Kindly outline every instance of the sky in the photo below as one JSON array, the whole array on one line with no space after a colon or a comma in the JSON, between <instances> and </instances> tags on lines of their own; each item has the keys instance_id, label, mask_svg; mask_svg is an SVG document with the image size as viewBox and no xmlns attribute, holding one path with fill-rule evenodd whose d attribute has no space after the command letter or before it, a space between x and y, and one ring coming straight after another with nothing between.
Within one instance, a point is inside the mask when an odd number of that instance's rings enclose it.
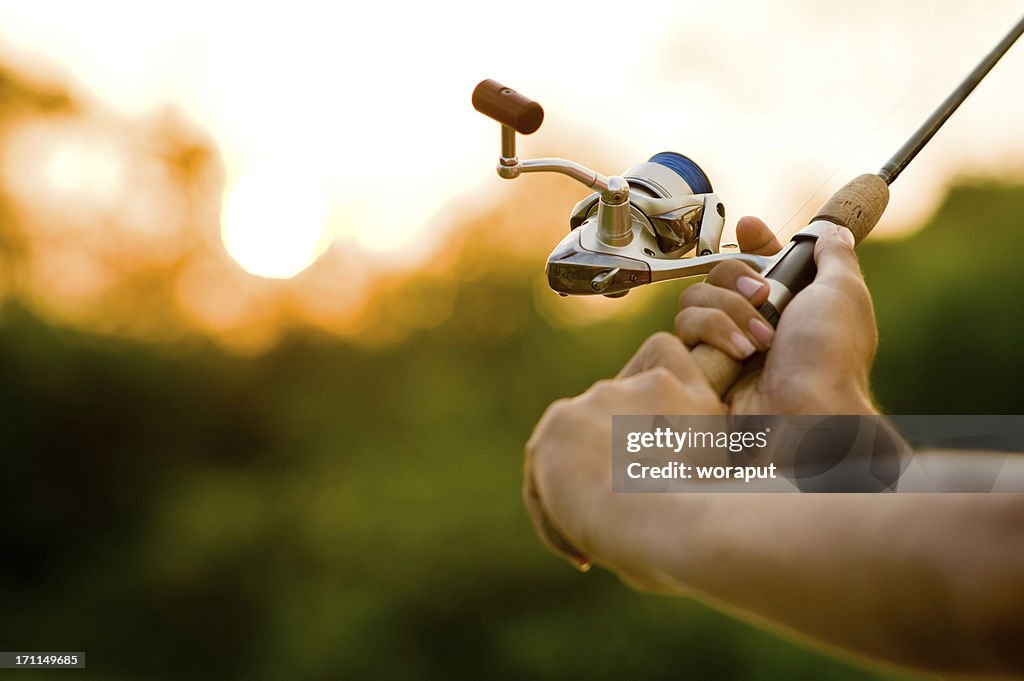
<instances>
[{"instance_id":1,"label":"sky","mask_svg":"<svg viewBox=\"0 0 1024 681\"><path fill-rule=\"evenodd\" d=\"M789 0L775 2L487 3L198 2L147 3L94 0L88 3L0 0L0 57L64 72L97 102L129 117L173 105L209 131L223 155L227 173L221 227L227 250L246 270L262 276L288 277L302 270L328 247L363 253L383 270L412 264L443 245L444 231L432 227L455 200L486 200L504 188L493 169L499 150L499 126L471 109L470 91L483 78L495 78L544 104L547 118L539 132L520 141L520 155L568 155L611 175L663 149L689 154L706 170L728 210L730 226L739 215L758 214L785 235L797 230L829 193L857 173L876 170L1021 14L1019 1L831 3ZM1024 45L1017 45L899 180L879 233L898 234L928 216L951 180L962 176L1024 177ZM552 247L566 225L551 225Z\"/></svg>"}]
</instances>

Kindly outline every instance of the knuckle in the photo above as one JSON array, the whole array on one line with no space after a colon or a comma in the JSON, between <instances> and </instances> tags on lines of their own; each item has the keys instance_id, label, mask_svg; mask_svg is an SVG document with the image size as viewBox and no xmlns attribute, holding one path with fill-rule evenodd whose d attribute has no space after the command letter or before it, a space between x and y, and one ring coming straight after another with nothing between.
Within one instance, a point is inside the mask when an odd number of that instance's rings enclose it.
<instances>
[{"instance_id":1,"label":"knuckle","mask_svg":"<svg viewBox=\"0 0 1024 681\"><path fill-rule=\"evenodd\" d=\"M823 249L826 257L832 260L837 274L845 274L857 277L862 277L861 273L859 260L855 252L849 250L844 247L840 248L832 245L828 245Z\"/></svg>"},{"instance_id":2,"label":"knuckle","mask_svg":"<svg viewBox=\"0 0 1024 681\"><path fill-rule=\"evenodd\" d=\"M675 315L674 322L674 326L678 329L686 323L686 321L692 317L692 308L685 308L687 309L682 309Z\"/></svg>"},{"instance_id":3,"label":"knuckle","mask_svg":"<svg viewBox=\"0 0 1024 681\"><path fill-rule=\"evenodd\" d=\"M534 445L534 441L538 439L544 430L551 427L553 423L558 423L566 420L571 416L573 403L571 399L567 398L562 398L550 404L542 416L534 435L529 444Z\"/></svg>"},{"instance_id":4,"label":"knuckle","mask_svg":"<svg viewBox=\"0 0 1024 681\"><path fill-rule=\"evenodd\" d=\"M679 382L675 375L668 369L662 366L656 366L644 373L647 381L654 390L663 391L678 387Z\"/></svg>"},{"instance_id":5,"label":"knuckle","mask_svg":"<svg viewBox=\"0 0 1024 681\"><path fill-rule=\"evenodd\" d=\"M720 314L709 314L711 318L720 319L722 316L741 321L756 314L756 309L748 300L738 293L728 288L714 288L708 295L705 307Z\"/></svg>"},{"instance_id":6,"label":"knuckle","mask_svg":"<svg viewBox=\"0 0 1024 681\"><path fill-rule=\"evenodd\" d=\"M577 398L562 398L550 404L541 417L525 446L525 454L528 462L542 460L548 455L544 454L552 449L551 445L563 439L566 432L572 432L574 424L579 417L580 410Z\"/></svg>"},{"instance_id":7,"label":"knuckle","mask_svg":"<svg viewBox=\"0 0 1024 681\"><path fill-rule=\"evenodd\" d=\"M689 286L680 294L679 303L679 307L683 308L701 305L702 301L706 299L709 290L713 288L711 285L705 282L698 282Z\"/></svg>"},{"instance_id":8,"label":"knuckle","mask_svg":"<svg viewBox=\"0 0 1024 681\"><path fill-rule=\"evenodd\" d=\"M602 379L597 381L584 393L576 399L575 407L572 411L570 418L573 426L585 424L589 416L596 412L603 412L614 408L616 404L622 401L623 385L619 379Z\"/></svg>"},{"instance_id":9,"label":"knuckle","mask_svg":"<svg viewBox=\"0 0 1024 681\"><path fill-rule=\"evenodd\" d=\"M702 308L685 308L676 314L674 322L674 327L677 333L684 337L688 335L699 327L699 320L702 312Z\"/></svg>"},{"instance_id":10,"label":"knuckle","mask_svg":"<svg viewBox=\"0 0 1024 681\"><path fill-rule=\"evenodd\" d=\"M678 339L671 334L665 331L658 331L648 339L647 343L652 350L659 351L669 350L675 348L678 344Z\"/></svg>"},{"instance_id":11,"label":"knuckle","mask_svg":"<svg viewBox=\"0 0 1024 681\"><path fill-rule=\"evenodd\" d=\"M557 418L570 410L572 403L572 398L560 398L549 405L547 412L547 416L551 418Z\"/></svg>"},{"instance_id":12,"label":"knuckle","mask_svg":"<svg viewBox=\"0 0 1024 681\"><path fill-rule=\"evenodd\" d=\"M873 315L873 307L871 297L865 281L858 273L850 272L835 273L826 283L835 293L835 302L845 308L848 313L855 313L861 315Z\"/></svg>"},{"instance_id":13,"label":"knuckle","mask_svg":"<svg viewBox=\"0 0 1024 681\"><path fill-rule=\"evenodd\" d=\"M753 270L749 266L742 262L735 260L726 260L713 268L709 274L706 281L711 284L722 287L730 287L738 279L742 276L752 274Z\"/></svg>"},{"instance_id":14,"label":"knuckle","mask_svg":"<svg viewBox=\"0 0 1024 681\"><path fill-rule=\"evenodd\" d=\"M736 316L743 316L748 315L756 310L750 302L740 294L730 289L726 290L721 290L722 303L721 308L726 311L731 313Z\"/></svg>"},{"instance_id":15,"label":"knuckle","mask_svg":"<svg viewBox=\"0 0 1024 681\"><path fill-rule=\"evenodd\" d=\"M613 381L610 379L600 379L591 385L583 396L599 397L608 393L613 387Z\"/></svg>"},{"instance_id":16,"label":"knuckle","mask_svg":"<svg viewBox=\"0 0 1024 681\"><path fill-rule=\"evenodd\" d=\"M864 279L860 276L855 276L849 287L852 296L868 308L872 308L872 301L870 292Z\"/></svg>"},{"instance_id":17,"label":"knuckle","mask_svg":"<svg viewBox=\"0 0 1024 681\"><path fill-rule=\"evenodd\" d=\"M847 291L854 291L858 289L862 289L866 292L866 285L861 274L859 269L853 268L848 268L837 272L833 275L832 279L835 286Z\"/></svg>"},{"instance_id":18,"label":"knuckle","mask_svg":"<svg viewBox=\"0 0 1024 681\"><path fill-rule=\"evenodd\" d=\"M710 333L727 331L733 328L735 324L727 313L718 308L687 308L677 314L675 323L677 331L686 337L694 336L704 338Z\"/></svg>"},{"instance_id":19,"label":"knuckle","mask_svg":"<svg viewBox=\"0 0 1024 681\"><path fill-rule=\"evenodd\" d=\"M650 365L650 360L656 360L659 358L667 356L679 346L680 342L679 338L672 334L666 331L658 331L646 340L641 348L641 352L648 361L644 363Z\"/></svg>"},{"instance_id":20,"label":"knuckle","mask_svg":"<svg viewBox=\"0 0 1024 681\"><path fill-rule=\"evenodd\" d=\"M731 317L724 310L717 308L708 308L703 315L703 321L704 327L708 330L728 330L735 325Z\"/></svg>"}]
</instances>

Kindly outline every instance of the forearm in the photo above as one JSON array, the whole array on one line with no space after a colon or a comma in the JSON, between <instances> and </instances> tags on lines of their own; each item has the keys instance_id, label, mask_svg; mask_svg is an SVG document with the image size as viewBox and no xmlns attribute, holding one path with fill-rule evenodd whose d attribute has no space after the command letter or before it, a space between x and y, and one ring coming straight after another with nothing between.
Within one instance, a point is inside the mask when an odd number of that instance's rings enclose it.
<instances>
[{"instance_id":1,"label":"forearm","mask_svg":"<svg viewBox=\"0 0 1024 681\"><path fill-rule=\"evenodd\" d=\"M680 582L718 603L832 646L910 666L949 672L1024 674L1024 654L1018 645L1024 626L1024 513L1021 499L1014 495L744 495L707 495L705 508L689 534L689 549L678 567Z\"/></svg>"}]
</instances>

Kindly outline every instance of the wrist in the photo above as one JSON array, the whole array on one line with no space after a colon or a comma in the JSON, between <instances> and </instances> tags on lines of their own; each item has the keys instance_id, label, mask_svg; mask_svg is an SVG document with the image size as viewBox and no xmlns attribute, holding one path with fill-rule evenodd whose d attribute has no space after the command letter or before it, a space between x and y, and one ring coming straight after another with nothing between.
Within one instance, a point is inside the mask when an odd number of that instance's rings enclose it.
<instances>
[{"instance_id":1,"label":"wrist","mask_svg":"<svg viewBox=\"0 0 1024 681\"><path fill-rule=\"evenodd\" d=\"M866 385L862 381L824 380L816 375L812 380L795 382L787 387L784 397L776 401L778 415L878 415L879 411L873 403Z\"/></svg>"},{"instance_id":2,"label":"wrist","mask_svg":"<svg viewBox=\"0 0 1024 681\"><path fill-rule=\"evenodd\" d=\"M616 499L609 509L615 509L615 519L604 526L618 528L611 533L605 533L597 548L596 560L613 571L633 587L644 591L679 594L689 590L694 564L694 555L699 549L695 543L702 520L708 495L697 494L693 495L666 493L612 493Z\"/></svg>"},{"instance_id":3,"label":"wrist","mask_svg":"<svg viewBox=\"0 0 1024 681\"><path fill-rule=\"evenodd\" d=\"M865 416L878 415L880 412L866 393L846 391L846 393L823 399L821 404L830 406L827 411L817 413L841 415L856 415Z\"/></svg>"}]
</instances>

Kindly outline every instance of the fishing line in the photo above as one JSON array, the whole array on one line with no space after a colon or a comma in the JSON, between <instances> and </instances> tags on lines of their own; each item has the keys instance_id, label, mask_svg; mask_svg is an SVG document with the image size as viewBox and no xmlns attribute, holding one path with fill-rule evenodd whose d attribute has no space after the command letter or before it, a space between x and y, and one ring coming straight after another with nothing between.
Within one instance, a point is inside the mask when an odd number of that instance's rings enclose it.
<instances>
[{"instance_id":1,"label":"fishing line","mask_svg":"<svg viewBox=\"0 0 1024 681\"><path fill-rule=\"evenodd\" d=\"M835 177L850 161L878 132L924 83L931 78L941 65L939 57L949 50L950 45L954 44L952 37L941 43L941 48L935 52L927 62L930 66L925 67L919 76L900 98L874 126L853 148L818 187L780 227L771 232L777 237L783 233L823 191ZM955 35L971 34L977 29L983 19L989 18L1001 3L994 2L988 7L978 12L970 22L967 30L957 30Z\"/></svg>"}]
</instances>

